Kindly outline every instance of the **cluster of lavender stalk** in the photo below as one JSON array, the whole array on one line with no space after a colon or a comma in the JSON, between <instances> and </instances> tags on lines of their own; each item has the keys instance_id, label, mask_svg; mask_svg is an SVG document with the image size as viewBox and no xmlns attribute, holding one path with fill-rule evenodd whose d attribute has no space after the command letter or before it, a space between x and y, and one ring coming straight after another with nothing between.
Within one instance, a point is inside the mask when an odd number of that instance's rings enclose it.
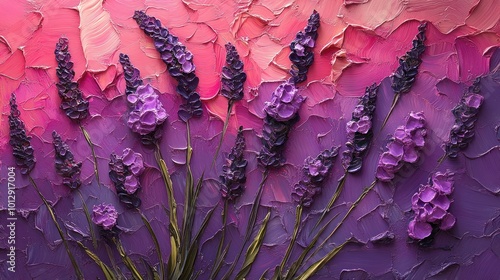
<instances>
[{"instance_id":1,"label":"cluster of lavender stalk","mask_svg":"<svg viewBox=\"0 0 500 280\"><path fill-rule=\"evenodd\" d=\"M243 127L240 127L238 131L236 139L235 144L226 158L226 162L223 167L222 171L222 175L220 177L220 181L221 189L220 187L221 196L229 201L233 201L237 198L241 196L243 192L245 187L246 177L246 168L248 163L245 159L243 153L245 149L245 139L243 135Z\"/></svg>"},{"instance_id":2,"label":"cluster of lavender stalk","mask_svg":"<svg viewBox=\"0 0 500 280\"><path fill-rule=\"evenodd\" d=\"M29 174L34 167L36 162L34 155L34 150L30 143L31 137L27 136L26 129L24 123L20 118L20 112L17 105L16 100L16 96L12 93L10 100L10 114L8 118L9 122L10 134L10 138L9 143L13 149L13 155L15 159L16 165L20 168L21 174Z\"/></svg>"},{"instance_id":3,"label":"cluster of lavender stalk","mask_svg":"<svg viewBox=\"0 0 500 280\"><path fill-rule=\"evenodd\" d=\"M121 157L113 153L111 156L109 164L110 171L109 172L109 176L115 187L120 201L125 204L129 208L137 208L141 206L141 201L137 194L140 187L139 177L145 169L142 155L133 151L129 148L125 148Z\"/></svg>"},{"instance_id":4,"label":"cluster of lavender stalk","mask_svg":"<svg viewBox=\"0 0 500 280\"><path fill-rule=\"evenodd\" d=\"M55 151L55 162L56 172L63 177L63 185L72 189L76 189L80 187L81 183L80 176L82 164L81 162L75 162L74 155L70 150L68 145L64 142L59 134L55 130L52 133L53 140L53 144Z\"/></svg>"}]
</instances>

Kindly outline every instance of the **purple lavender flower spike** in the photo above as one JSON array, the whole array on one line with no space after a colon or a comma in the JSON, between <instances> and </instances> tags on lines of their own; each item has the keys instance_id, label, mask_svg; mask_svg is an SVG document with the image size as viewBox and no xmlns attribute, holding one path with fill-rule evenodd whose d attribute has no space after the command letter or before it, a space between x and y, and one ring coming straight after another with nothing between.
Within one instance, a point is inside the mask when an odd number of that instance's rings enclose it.
<instances>
[{"instance_id":1,"label":"purple lavender flower spike","mask_svg":"<svg viewBox=\"0 0 500 280\"><path fill-rule=\"evenodd\" d=\"M329 150L325 150L315 158L309 157L304 162L303 170L304 178L299 183L295 185L292 194L292 199L304 207L310 207L313 201L313 197L321 193L321 188L322 184L328 176L333 166L333 161L338 154L339 147L333 147Z\"/></svg>"},{"instance_id":2,"label":"purple lavender flower spike","mask_svg":"<svg viewBox=\"0 0 500 280\"><path fill-rule=\"evenodd\" d=\"M477 119L477 115L483 102L484 98L483 96L479 94L480 90L480 78L477 78L462 98L460 102L452 111L455 118L455 123L451 129L449 139L445 144L446 155L451 158L456 158L460 150L466 149L473 138L475 134L474 130Z\"/></svg>"},{"instance_id":3,"label":"purple lavender flower spike","mask_svg":"<svg viewBox=\"0 0 500 280\"><path fill-rule=\"evenodd\" d=\"M134 152L130 149L126 148L121 157L113 153L111 156L109 165L110 169L109 175L111 180L115 186L120 201L130 208L137 208L141 205L141 201L137 196L137 192L141 186L140 187L139 178L144 170L144 163L142 155Z\"/></svg>"},{"instance_id":4,"label":"purple lavender flower spike","mask_svg":"<svg viewBox=\"0 0 500 280\"><path fill-rule=\"evenodd\" d=\"M318 12L314 10L309 19L306 27L304 30L297 33L295 38L292 42L290 46L291 51L289 58L292 62L290 73L295 84L301 83L307 79L307 73L309 68L312 64L314 60L313 48L315 45L316 40L318 36L318 30L320 23L320 17Z\"/></svg>"},{"instance_id":5,"label":"purple lavender flower spike","mask_svg":"<svg viewBox=\"0 0 500 280\"><path fill-rule=\"evenodd\" d=\"M363 157L367 150L373 137L372 124L372 120L375 110L378 87L378 85L374 84L369 87L367 87L364 95L360 99L352 114L352 119L346 124L347 134L346 150L343 154L343 165L347 172L354 173L360 170L362 166Z\"/></svg>"},{"instance_id":6,"label":"purple lavender flower spike","mask_svg":"<svg viewBox=\"0 0 500 280\"><path fill-rule=\"evenodd\" d=\"M408 231L409 236L414 239L421 240L428 238L431 236L435 228L438 228L442 230L448 230L452 228L456 221L455 217L450 213L448 212L451 202L448 196L453 192L453 173L448 171L444 173L438 172L432 175L427 185L422 185L416 193L412 197L412 210L414 211L415 215L413 219L409 224Z\"/></svg>"},{"instance_id":7,"label":"purple lavender flower spike","mask_svg":"<svg viewBox=\"0 0 500 280\"><path fill-rule=\"evenodd\" d=\"M243 127L240 127L234 145L226 159L226 163L223 167L223 172L220 178L220 190L222 197L229 201L233 201L243 194L245 186L246 178L246 174L247 160L245 160L243 153L245 149L245 139L243 135Z\"/></svg>"},{"instance_id":8,"label":"purple lavender flower spike","mask_svg":"<svg viewBox=\"0 0 500 280\"><path fill-rule=\"evenodd\" d=\"M290 80L280 85L273 93L271 101L266 103L265 109L266 117L264 121L262 141L263 146L258 156L259 163L266 167L279 167L283 165L286 159L283 156L283 152L290 128L299 120L298 111L305 98L299 95L296 87Z\"/></svg>"},{"instance_id":9,"label":"purple lavender flower spike","mask_svg":"<svg viewBox=\"0 0 500 280\"><path fill-rule=\"evenodd\" d=\"M56 45L55 52L55 57L58 64L56 71L57 76L59 80L57 84L58 93L61 99L61 103L60 107L70 119L77 121L85 119L89 114L89 102L83 98L83 94L79 88L77 83L73 81L75 73L73 69L73 62L71 62L71 56L68 50L68 46L69 42L67 38L61 37Z\"/></svg>"},{"instance_id":10,"label":"purple lavender flower spike","mask_svg":"<svg viewBox=\"0 0 500 280\"><path fill-rule=\"evenodd\" d=\"M122 66L124 71L124 75L126 83L126 90L125 92L127 96L136 92L137 88L142 85L143 85L143 81L140 76L140 71L134 67L131 63L129 58L128 55L124 54L121 53L119 56L119 60Z\"/></svg>"},{"instance_id":11,"label":"purple lavender flower spike","mask_svg":"<svg viewBox=\"0 0 500 280\"><path fill-rule=\"evenodd\" d=\"M409 92L415 81L415 78L418 73L418 69L422 61L420 57L425 50L425 46L424 43L426 39L425 32L428 23L424 22L419 25L418 30L419 32L416 37L413 41L413 47L404 55L399 59L399 66L393 75L391 76L392 86L395 94L400 94Z\"/></svg>"},{"instance_id":12,"label":"purple lavender flower spike","mask_svg":"<svg viewBox=\"0 0 500 280\"><path fill-rule=\"evenodd\" d=\"M133 17L144 32L153 39L155 47L160 54L162 59L166 65L171 76L176 79L178 83L177 88L177 93L181 95L185 102L180 108L178 114L180 119L185 122L193 117L200 117L202 114L202 106L199 94L195 91L199 83L199 79L195 73L195 66L193 62L193 56L179 40L177 37L169 33L167 29L161 26L161 22L154 17L146 15L145 11L136 11Z\"/></svg>"},{"instance_id":13,"label":"purple lavender flower spike","mask_svg":"<svg viewBox=\"0 0 500 280\"><path fill-rule=\"evenodd\" d=\"M117 221L118 215L118 213L113 205L104 203L102 203L98 205L94 205L93 210L92 217L92 221L97 225L102 227L103 229L108 231L113 229L115 226Z\"/></svg>"},{"instance_id":14,"label":"purple lavender flower spike","mask_svg":"<svg viewBox=\"0 0 500 280\"><path fill-rule=\"evenodd\" d=\"M16 165L20 168L21 174L27 174L34 168L36 161L34 154L34 150L30 143L31 137L27 135L24 123L20 118L20 112L16 103L16 96L12 93L10 100L10 114L8 118L9 124L10 134L10 138L9 143L13 150L13 155L15 159Z\"/></svg>"},{"instance_id":15,"label":"purple lavender flower spike","mask_svg":"<svg viewBox=\"0 0 500 280\"><path fill-rule=\"evenodd\" d=\"M406 124L398 127L387 145L387 151L383 152L379 160L376 175L377 179L381 181L388 182L392 180L397 172L402 168L404 164L411 164L417 162L420 156L419 152L423 147L425 143L426 130L425 127L425 119L422 112L416 113L412 112L406 119Z\"/></svg>"},{"instance_id":16,"label":"purple lavender flower spike","mask_svg":"<svg viewBox=\"0 0 500 280\"><path fill-rule=\"evenodd\" d=\"M55 130L52 133L53 140L53 144L55 151L55 165L57 173L63 177L63 185L72 189L78 189L81 185L80 176L82 164L81 162L75 162L74 157L67 144L63 142L61 137Z\"/></svg>"},{"instance_id":17,"label":"purple lavender flower spike","mask_svg":"<svg viewBox=\"0 0 500 280\"><path fill-rule=\"evenodd\" d=\"M239 56L235 47L230 43L225 44L226 52L226 63L227 65L223 67L221 80L222 82L221 90L221 94L229 100L229 102L240 101L243 97L243 85L247 77L245 72L243 71L244 65Z\"/></svg>"},{"instance_id":18,"label":"purple lavender flower spike","mask_svg":"<svg viewBox=\"0 0 500 280\"><path fill-rule=\"evenodd\" d=\"M133 110L130 111L127 123L131 130L141 135L144 144L152 144L161 137L161 126L168 117L167 113L159 99L159 91L154 88L151 85L147 84L138 87L136 92L127 96L127 99Z\"/></svg>"}]
</instances>

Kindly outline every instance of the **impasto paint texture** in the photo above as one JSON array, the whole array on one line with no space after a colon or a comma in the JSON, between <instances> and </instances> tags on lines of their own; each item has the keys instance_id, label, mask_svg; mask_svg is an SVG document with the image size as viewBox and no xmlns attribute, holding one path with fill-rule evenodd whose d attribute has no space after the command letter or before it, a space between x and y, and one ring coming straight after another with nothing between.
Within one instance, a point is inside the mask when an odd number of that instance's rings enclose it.
<instances>
[{"instance_id":1,"label":"impasto paint texture","mask_svg":"<svg viewBox=\"0 0 500 280\"><path fill-rule=\"evenodd\" d=\"M0 1L0 264L0 279L112 279L111 275L128 279L177 279L197 275L199 279L472 279L498 279L500 258L500 18L498 0L417 1L379 0L173 0L169 1L87 0L53 0L45 1Z\"/></svg>"}]
</instances>

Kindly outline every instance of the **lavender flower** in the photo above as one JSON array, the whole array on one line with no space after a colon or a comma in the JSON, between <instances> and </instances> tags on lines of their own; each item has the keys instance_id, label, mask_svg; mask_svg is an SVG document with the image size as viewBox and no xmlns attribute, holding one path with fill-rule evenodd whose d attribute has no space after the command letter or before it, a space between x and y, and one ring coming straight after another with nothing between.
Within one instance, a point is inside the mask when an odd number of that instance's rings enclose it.
<instances>
[{"instance_id":1,"label":"lavender flower","mask_svg":"<svg viewBox=\"0 0 500 280\"><path fill-rule=\"evenodd\" d=\"M138 208L142 202L137 196L137 192L140 187L139 177L145 169L142 155L134 152L131 149L127 148L123 150L123 155L120 157L113 153L111 156L109 165L110 169L109 175L111 180L114 184L120 201L130 208Z\"/></svg>"},{"instance_id":2,"label":"lavender flower","mask_svg":"<svg viewBox=\"0 0 500 280\"><path fill-rule=\"evenodd\" d=\"M244 71L243 72L244 65L239 56L235 47L230 43L225 44L226 52L226 62L227 66L224 66L222 72L222 79L221 94L229 100L229 102L240 101L243 97L243 85L247 77Z\"/></svg>"},{"instance_id":3,"label":"lavender flower","mask_svg":"<svg viewBox=\"0 0 500 280\"><path fill-rule=\"evenodd\" d=\"M24 123L20 118L20 112L16 103L16 96L12 93L10 100L10 114L8 118L10 131L10 138L9 143L12 147L13 151L13 155L15 159L16 165L20 168L21 174L28 174L33 168L36 162L34 155L34 150L30 143L31 137L27 136L25 127Z\"/></svg>"},{"instance_id":4,"label":"lavender flower","mask_svg":"<svg viewBox=\"0 0 500 280\"><path fill-rule=\"evenodd\" d=\"M288 133L293 125L299 120L298 111L305 98L299 95L297 89L294 84L288 81L280 85L273 93L271 102L267 102L265 107L266 117L264 121L263 133L262 140L263 146L258 156L258 159L261 164L266 167L279 167L283 165L285 161L283 154L285 144L288 137Z\"/></svg>"},{"instance_id":5,"label":"lavender flower","mask_svg":"<svg viewBox=\"0 0 500 280\"><path fill-rule=\"evenodd\" d=\"M110 204L108 204L102 203L98 205L94 205L93 210L92 216L92 220L96 225L100 226L105 230L112 230L115 226L117 221L118 215L118 214L114 206Z\"/></svg>"},{"instance_id":6,"label":"lavender flower","mask_svg":"<svg viewBox=\"0 0 500 280\"><path fill-rule=\"evenodd\" d=\"M408 233L411 238L421 240L430 236L433 231L433 227L438 226L442 230L448 230L452 228L456 221L455 217L450 213L448 212L451 202L448 196L453 192L453 173L448 171L445 173L438 172L432 175L430 182L426 185L420 187L419 191L412 196L412 209L415 213L415 217L410 223L408 227Z\"/></svg>"},{"instance_id":7,"label":"lavender flower","mask_svg":"<svg viewBox=\"0 0 500 280\"><path fill-rule=\"evenodd\" d=\"M195 74L195 66L193 62L193 56L179 40L177 37L169 33L167 29L161 26L161 22L154 17L150 17L142 11L136 11L134 17L140 28L149 36L153 39L155 47L160 54L163 61L164 61L171 76L176 79L178 83L177 88L177 92L182 96L186 103L182 105L178 113L180 119L186 122L192 117L200 117L202 114L202 106L199 94L195 91L199 83L199 79Z\"/></svg>"},{"instance_id":8,"label":"lavender flower","mask_svg":"<svg viewBox=\"0 0 500 280\"><path fill-rule=\"evenodd\" d=\"M416 37L413 41L413 48L404 55L399 59L399 66L396 71L391 77L393 91L397 94L407 93L411 88L414 83L416 75L418 74L418 69L422 61L420 57L425 50L425 46L424 43L426 39L425 33L427 24L426 22L419 24L418 30L419 32Z\"/></svg>"},{"instance_id":9,"label":"lavender flower","mask_svg":"<svg viewBox=\"0 0 500 280\"><path fill-rule=\"evenodd\" d=\"M376 173L377 180L387 182L392 180L397 172L407 163L415 163L419 158L419 152L423 147L425 143L426 130L425 127L425 119L422 112L417 113L411 112L406 121L406 124L398 127L390 141L387 145L387 151L380 156Z\"/></svg>"},{"instance_id":10,"label":"lavender flower","mask_svg":"<svg viewBox=\"0 0 500 280\"><path fill-rule=\"evenodd\" d=\"M314 10L308 21L308 23L304 31L301 31L296 34L296 38L292 42L290 46L291 51L289 58L292 62L290 73L295 84L305 81L307 78L307 73L309 68L312 64L314 60L313 47L315 46L315 42L318 36L318 30L320 23L320 17L318 12Z\"/></svg>"},{"instance_id":11,"label":"lavender flower","mask_svg":"<svg viewBox=\"0 0 500 280\"><path fill-rule=\"evenodd\" d=\"M343 154L343 165L347 172L354 173L360 170L362 166L363 156L367 150L373 136L372 125L372 120L375 109L378 87L378 85L374 84L369 87L367 87L364 95L360 99L352 114L352 120L348 122L346 126L347 130L347 136L348 140L346 144L347 149Z\"/></svg>"},{"instance_id":12,"label":"lavender flower","mask_svg":"<svg viewBox=\"0 0 500 280\"><path fill-rule=\"evenodd\" d=\"M292 193L292 197L296 202L305 207L310 207L313 201L313 197L321 193L321 186L322 184L328 176L333 166L333 161L337 155L339 148L337 147L333 147L329 150L325 150L315 158L309 157L304 161L303 171L304 177L299 183L295 185Z\"/></svg>"},{"instance_id":13,"label":"lavender flower","mask_svg":"<svg viewBox=\"0 0 500 280\"><path fill-rule=\"evenodd\" d=\"M83 98L83 95L76 82L72 82L75 74L73 67L73 62L71 62L71 56L68 50L68 39L61 37L56 45L55 52L55 56L58 66L56 73L59 80L57 84L58 93L62 101L60 107L70 119L78 121L85 119L89 114L89 102Z\"/></svg>"},{"instance_id":14,"label":"lavender flower","mask_svg":"<svg viewBox=\"0 0 500 280\"><path fill-rule=\"evenodd\" d=\"M148 143L158 139L161 137L161 130L159 129L167 118L167 113L159 99L159 91L153 88L151 85L147 84L138 87L136 92L128 95L127 99L132 108L127 123L131 130L143 136L143 142Z\"/></svg>"},{"instance_id":15,"label":"lavender flower","mask_svg":"<svg viewBox=\"0 0 500 280\"><path fill-rule=\"evenodd\" d=\"M243 127L240 127L238 131L235 143L228 156L227 155L226 163L223 167L223 172L220 178L220 182L221 188L220 190L222 197L230 201L233 201L237 198L243 193L244 189L244 185L246 181L246 177L245 173L247 165L247 160L244 159L243 153L245 149L245 139L243 135Z\"/></svg>"},{"instance_id":16,"label":"lavender flower","mask_svg":"<svg viewBox=\"0 0 500 280\"><path fill-rule=\"evenodd\" d=\"M57 173L63 177L63 185L72 189L78 189L81 185L80 176L82 164L81 162L75 162L74 157L67 144L63 142L61 137L55 130L52 133L53 140L53 144L55 151L55 165Z\"/></svg>"},{"instance_id":17,"label":"lavender flower","mask_svg":"<svg viewBox=\"0 0 500 280\"><path fill-rule=\"evenodd\" d=\"M119 56L119 60L123 68L126 84L126 90L125 92L127 96L136 92L137 88L142 85L143 85L143 82L140 76L140 71L134 67L131 63L129 58L128 55L124 54L120 54Z\"/></svg>"},{"instance_id":18,"label":"lavender flower","mask_svg":"<svg viewBox=\"0 0 500 280\"><path fill-rule=\"evenodd\" d=\"M456 158L460 150L466 149L472 140L475 134L474 130L477 119L477 115L483 102L484 98L479 94L480 90L480 78L477 78L474 82L472 86L469 87L467 93L462 98L460 102L452 111L455 118L455 123L451 130L449 139L445 144L446 155L451 158Z\"/></svg>"}]
</instances>

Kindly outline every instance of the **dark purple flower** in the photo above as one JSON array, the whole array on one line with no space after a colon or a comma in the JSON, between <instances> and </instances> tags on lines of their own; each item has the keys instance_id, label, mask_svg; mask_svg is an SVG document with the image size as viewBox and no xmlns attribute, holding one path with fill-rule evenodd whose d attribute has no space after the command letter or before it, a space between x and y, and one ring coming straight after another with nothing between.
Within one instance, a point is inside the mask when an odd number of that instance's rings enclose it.
<instances>
[{"instance_id":1,"label":"dark purple flower","mask_svg":"<svg viewBox=\"0 0 500 280\"><path fill-rule=\"evenodd\" d=\"M105 230L112 230L113 228L116 224L118 216L118 213L113 205L109 204L102 203L98 205L94 205L93 210L92 216L92 220L96 225L100 226Z\"/></svg>"},{"instance_id":2,"label":"dark purple flower","mask_svg":"<svg viewBox=\"0 0 500 280\"><path fill-rule=\"evenodd\" d=\"M34 155L34 150L30 143L31 137L27 135L24 123L20 118L20 112L16 103L16 96L12 93L10 100L10 114L8 118L9 122L10 136L9 144L10 144L13 150L13 155L15 159L16 165L20 168L21 174L28 174L33 168L36 162Z\"/></svg>"},{"instance_id":3,"label":"dark purple flower","mask_svg":"<svg viewBox=\"0 0 500 280\"><path fill-rule=\"evenodd\" d=\"M72 189L76 189L81 186L80 176L82 164L81 162L75 162L74 157L67 144L63 142L60 135L55 131L52 132L53 140L53 144L55 151L55 165L57 173L63 177L63 185Z\"/></svg>"},{"instance_id":4,"label":"dark purple flower","mask_svg":"<svg viewBox=\"0 0 500 280\"><path fill-rule=\"evenodd\" d=\"M445 173L438 172L432 175L429 183L420 187L418 192L412 196L412 209L415 213L415 217L410 223L408 227L408 233L411 238L421 240L430 236L431 236L434 227L437 226L442 230L448 230L452 228L456 221L454 216L448 212L450 205L452 201L447 197L453 192L453 173L448 171Z\"/></svg>"},{"instance_id":5,"label":"dark purple flower","mask_svg":"<svg viewBox=\"0 0 500 280\"><path fill-rule=\"evenodd\" d=\"M415 78L418 73L418 69L422 61L420 57L425 50L425 46L424 43L426 39L425 32L428 23L424 22L419 25L418 30L419 32L416 37L413 41L413 46L406 54L399 58L399 66L395 72L391 77L392 85L395 94L400 94L408 92L411 88L415 81Z\"/></svg>"},{"instance_id":6,"label":"dark purple flower","mask_svg":"<svg viewBox=\"0 0 500 280\"><path fill-rule=\"evenodd\" d=\"M369 87L367 87L364 95L359 99L358 104L355 108L352 114L352 119L346 124L347 134L346 150L343 154L343 165L347 172L353 173L361 170L363 157L368 148L373 135L372 126L372 120L375 110L378 87L378 85L374 84Z\"/></svg>"},{"instance_id":7,"label":"dark purple flower","mask_svg":"<svg viewBox=\"0 0 500 280\"><path fill-rule=\"evenodd\" d=\"M240 101L243 97L243 85L247 77L244 71L244 65L239 56L235 47L230 43L225 44L226 52L226 66L224 66L222 70L221 83L222 81L221 90L221 94L229 100L229 102Z\"/></svg>"},{"instance_id":8,"label":"dark purple flower","mask_svg":"<svg viewBox=\"0 0 500 280\"><path fill-rule=\"evenodd\" d=\"M136 92L137 88L142 85L143 85L143 81L140 76L140 71L134 67L131 63L129 58L128 55L124 54L121 53L119 56L119 60L122 66L124 71L124 75L126 83L126 90L125 92L127 96Z\"/></svg>"},{"instance_id":9,"label":"dark purple flower","mask_svg":"<svg viewBox=\"0 0 500 280\"><path fill-rule=\"evenodd\" d=\"M243 135L243 127L240 127L234 145L226 159L226 163L223 167L223 172L220 178L220 184L221 188L220 190L222 197L230 201L233 201L240 196L243 192L245 187L246 177L245 173L247 165L247 160L245 160L243 153L245 149L245 139Z\"/></svg>"},{"instance_id":10,"label":"dark purple flower","mask_svg":"<svg viewBox=\"0 0 500 280\"><path fill-rule=\"evenodd\" d=\"M58 93L61 99L61 103L60 107L70 119L79 121L85 119L89 114L89 102L83 98L83 95L76 82L73 81L75 73L73 69L73 62L71 62L71 56L68 50L68 38L61 37L56 45L55 52L55 57L58 64L56 71L57 76L59 80L57 84Z\"/></svg>"},{"instance_id":11,"label":"dark purple flower","mask_svg":"<svg viewBox=\"0 0 500 280\"><path fill-rule=\"evenodd\" d=\"M299 181L299 183L295 185L292 193L292 197L296 202L305 207L311 206L314 196L315 196L321 193L322 184L328 176L332 168L334 160L338 153L338 147L333 147L329 150L326 150L321 153L315 158L309 157L305 160L303 168L303 179Z\"/></svg>"},{"instance_id":12,"label":"dark purple flower","mask_svg":"<svg viewBox=\"0 0 500 280\"><path fill-rule=\"evenodd\" d=\"M423 147L425 143L426 130L425 127L425 119L422 112L416 113L412 112L407 118L405 125L398 127L387 145L387 151L383 152L380 157L376 173L377 180L387 182L392 180L397 172L402 168L404 164L417 162L420 156L419 152Z\"/></svg>"},{"instance_id":13,"label":"dark purple flower","mask_svg":"<svg viewBox=\"0 0 500 280\"><path fill-rule=\"evenodd\" d=\"M295 38L292 42L290 46L291 51L289 58L292 62L292 66L290 72L292 79L295 84L305 81L307 78L307 73L309 68L312 64L314 60L313 48L315 45L316 40L318 36L318 30L320 23L320 17L318 12L314 10L309 19L306 27L304 30L297 33Z\"/></svg>"},{"instance_id":14,"label":"dark purple flower","mask_svg":"<svg viewBox=\"0 0 500 280\"><path fill-rule=\"evenodd\" d=\"M272 97L270 102L266 102L266 105L264 109L267 114L272 117L278 121L285 122L290 120L294 118L299 110L301 105L305 98L298 94L298 90L292 82L286 81L277 87L277 89L273 92Z\"/></svg>"},{"instance_id":15,"label":"dark purple flower","mask_svg":"<svg viewBox=\"0 0 500 280\"><path fill-rule=\"evenodd\" d=\"M202 106L199 94L196 91L200 79L195 74L195 66L193 62L193 56L179 40L177 37L169 33L167 29L161 26L161 22L154 17L148 16L144 11L136 11L133 17L144 32L153 39L155 47L160 54L162 60L164 61L171 76L176 79L178 83L177 88L177 92L185 99L185 104L181 105L178 114L180 119L186 122L192 117L200 117L202 114Z\"/></svg>"},{"instance_id":16,"label":"dark purple flower","mask_svg":"<svg viewBox=\"0 0 500 280\"><path fill-rule=\"evenodd\" d=\"M109 175L111 180L115 186L120 201L130 208L138 208L142 202L137 196L137 192L140 187L139 177L144 172L144 163L142 155L134 152L131 149L127 148L123 152L123 156L117 156L114 152L111 156L109 165L110 169Z\"/></svg>"},{"instance_id":17,"label":"dark purple flower","mask_svg":"<svg viewBox=\"0 0 500 280\"><path fill-rule=\"evenodd\" d=\"M451 158L456 158L460 150L466 149L472 140L475 134L474 130L477 119L477 115L483 102L484 97L479 94L480 90L480 78L477 78L462 98L460 102L452 111L455 118L455 122L450 132L449 140L445 144L446 155Z\"/></svg>"}]
</instances>

